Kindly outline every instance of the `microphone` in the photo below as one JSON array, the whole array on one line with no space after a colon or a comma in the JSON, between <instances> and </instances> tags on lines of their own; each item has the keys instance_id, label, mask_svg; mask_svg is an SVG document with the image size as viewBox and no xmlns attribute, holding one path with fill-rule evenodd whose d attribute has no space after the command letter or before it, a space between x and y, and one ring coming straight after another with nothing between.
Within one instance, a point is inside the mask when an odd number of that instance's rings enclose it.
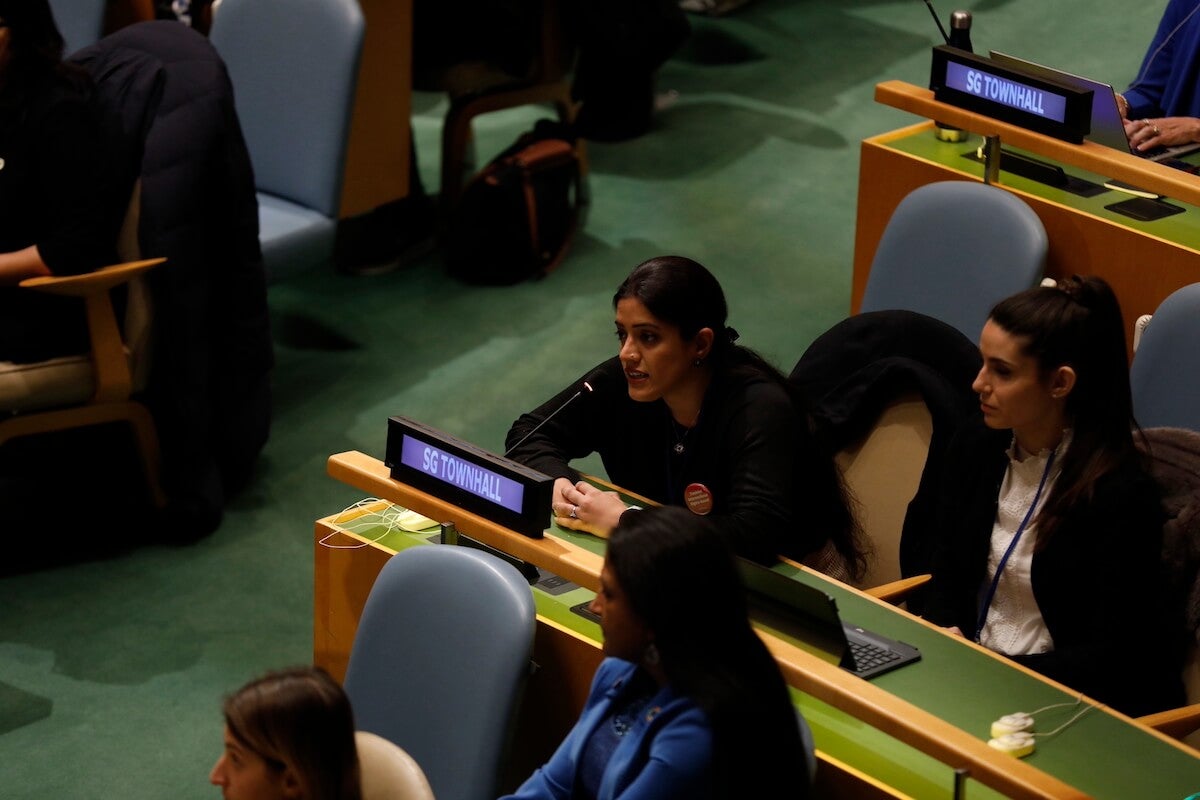
<instances>
[{"instance_id":1,"label":"microphone","mask_svg":"<svg viewBox=\"0 0 1200 800\"><path fill-rule=\"evenodd\" d=\"M504 458L508 456L556 415L572 403L582 395L586 393L590 394L594 390L590 382L585 379L582 383L581 388L541 421L534 426L530 431L505 451ZM587 376L593 380L596 379L595 373Z\"/></svg>"},{"instance_id":2,"label":"microphone","mask_svg":"<svg viewBox=\"0 0 1200 800\"><path fill-rule=\"evenodd\" d=\"M951 31L947 33L932 5L931 0L925 0L926 5L938 26L946 45L973 52L970 36L970 31L972 16L969 11L957 10L951 13ZM935 120L935 137L941 141L954 143L966 141L969 137L968 133L956 127L945 124Z\"/></svg>"},{"instance_id":3,"label":"microphone","mask_svg":"<svg viewBox=\"0 0 1200 800\"><path fill-rule=\"evenodd\" d=\"M947 33L941 21L930 0L924 0L925 4L938 27L939 30L946 44L951 45L950 37Z\"/></svg>"}]
</instances>

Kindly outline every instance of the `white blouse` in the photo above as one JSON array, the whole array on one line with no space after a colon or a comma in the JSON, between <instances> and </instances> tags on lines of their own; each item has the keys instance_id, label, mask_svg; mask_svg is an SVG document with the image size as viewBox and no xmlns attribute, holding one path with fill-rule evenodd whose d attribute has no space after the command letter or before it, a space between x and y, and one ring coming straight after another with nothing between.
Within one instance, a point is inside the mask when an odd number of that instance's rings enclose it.
<instances>
[{"instance_id":1,"label":"white blouse","mask_svg":"<svg viewBox=\"0 0 1200 800\"><path fill-rule=\"evenodd\" d=\"M1054 644L1033 594L1031 567L1037 531L1036 520L1061 470L1061 459L1069 443L1070 431L1066 431L1055 456L1054 463L1039 496L1037 492L1052 451L1047 449L1033 455L1023 452L1014 440L1008 452L1010 461L1000 489L998 507L991 538L986 582L981 591L981 600L985 597L998 567L1014 536L1036 498L1037 506L1008 559L992 600L980 636L980 643L992 650L1009 655L1033 654L1053 651Z\"/></svg>"}]
</instances>

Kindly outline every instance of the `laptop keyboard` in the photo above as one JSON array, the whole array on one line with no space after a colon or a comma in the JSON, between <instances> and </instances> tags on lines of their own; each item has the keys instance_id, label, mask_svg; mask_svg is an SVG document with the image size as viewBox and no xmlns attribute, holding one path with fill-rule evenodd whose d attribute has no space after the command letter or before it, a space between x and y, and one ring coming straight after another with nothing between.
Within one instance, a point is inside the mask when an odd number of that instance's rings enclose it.
<instances>
[{"instance_id":1,"label":"laptop keyboard","mask_svg":"<svg viewBox=\"0 0 1200 800\"><path fill-rule=\"evenodd\" d=\"M857 670L863 671L900 659L900 654L891 650L869 643L858 641L850 641L850 650Z\"/></svg>"}]
</instances>

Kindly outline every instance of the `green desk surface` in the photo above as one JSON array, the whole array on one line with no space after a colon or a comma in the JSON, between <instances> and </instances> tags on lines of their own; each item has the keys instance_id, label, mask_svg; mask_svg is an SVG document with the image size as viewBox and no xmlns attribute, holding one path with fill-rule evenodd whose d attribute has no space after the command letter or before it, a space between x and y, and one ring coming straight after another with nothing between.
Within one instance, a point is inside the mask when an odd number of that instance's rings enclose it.
<instances>
[{"instance_id":1,"label":"green desk surface","mask_svg":"<svg viewBox=\"0 0 1200 800\"><path fill-rule=\"evenodd\" d=\"M1015 711L1029 712L1058 703L1073 703L1077 698L886 605L882 605L813 574L782 563L774 569L833 594L844 620L915 646L922 651L922 660L872 679L873 684L986 741L992 720ZM1092 710L1052 737L1038 738L1036 751L1026 758L1030 764L1096 798L1157 798L1180 800L1200 790L1200 759L1114 716ZM953 769L848 714L795 689L792 697L811 725L817 748L914 798L952 798L954 781ZM599 626L569 609L595 596L589 589L572 585L567 591L553 594L534 586L537 614L600 644ZM389 527L370 514L345 528L392 551L439 540L437 528L415 533ZM604 540L552 526L549 533L598 554L604 553ZM1048 732L1078 713L1081 707L1051 709L1037 716L1037 730ZM966 798L998 798L997 792L968 779ZM801 631L766 628L780 638L807 650Z\"/></svg>"},{"instance_id":2,"label":"green desk surface","mask_svg":"<svg viewBox=\"0 0 1200 800\"><path fill-rule=\"evenodd\" d=\"M1186 210L1182 213L1149 222L1143 222L1107 209L1105 206L1133 197L1127 193L1107 189L1091 198L1082 196L1002 170L1000 182L1006 187L1067 206L1132 229L1200 250L1200 208L1173 200L1166 201ZM972 136L967 142L951 143L939 141L926 130L909 135L875 143L979 178L983 177L983 165L964 156L975 152L982 142L979 136ZM1108 178L1070 165L1061 165L1069 176L1101 185ZM1050 163L1046 158L1006 145L1004 149ZM1185 160L1199 160L1200 155L1190 154ZM1194 179L1200 181L1199 174Z\"/></svg>"},{"instance_id":3,"label":"green desk surface","mask_svg":"<svg viewBox=\"0 0 1200 800\"><path fill-rule=\"evenodd\" d=\"M1015 711L1031 712L1054 704L1075 702L1079 696L1064 692L955 637L948 636L901 612L869 600L835 583L785 565L777 569L833 594L844 620L916 646L922 653L921 661L873 678L873 684L986 741L992 720ZM1183 798L1200 790L1200 759L1113 715L1092 710L1054 736L1038 737L1036 751L1026 758L1029 763L1092 796L1118 798ZM1036 731L1050 732L1079 712L1083 706L1050 709L1036 716Z\"/></svg>"}]
</instances>

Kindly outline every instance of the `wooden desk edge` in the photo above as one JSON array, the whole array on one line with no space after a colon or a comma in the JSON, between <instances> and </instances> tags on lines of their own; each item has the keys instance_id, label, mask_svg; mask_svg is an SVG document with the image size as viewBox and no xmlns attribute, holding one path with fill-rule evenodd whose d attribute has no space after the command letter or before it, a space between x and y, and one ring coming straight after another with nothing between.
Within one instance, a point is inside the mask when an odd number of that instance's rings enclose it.
<instances>
[{"instance_id":1,"label":"wooden desk edge","mask_svg":"<svg viewBox=\"0 0 1200 800\"><path fill-rule=\"evenodd\" d=\"M896 80L876 84L875 100L889 106L964 129L982 136L999 136L1001 141L1098 174L1121 180L1156 191L1163 195L1194 205L1200 205L1200 182L1192 175L1148 160L1088 141L1078 145L1063 141L1008 123L935 100L931 90Z\"/></svg>"}]
</instances>

